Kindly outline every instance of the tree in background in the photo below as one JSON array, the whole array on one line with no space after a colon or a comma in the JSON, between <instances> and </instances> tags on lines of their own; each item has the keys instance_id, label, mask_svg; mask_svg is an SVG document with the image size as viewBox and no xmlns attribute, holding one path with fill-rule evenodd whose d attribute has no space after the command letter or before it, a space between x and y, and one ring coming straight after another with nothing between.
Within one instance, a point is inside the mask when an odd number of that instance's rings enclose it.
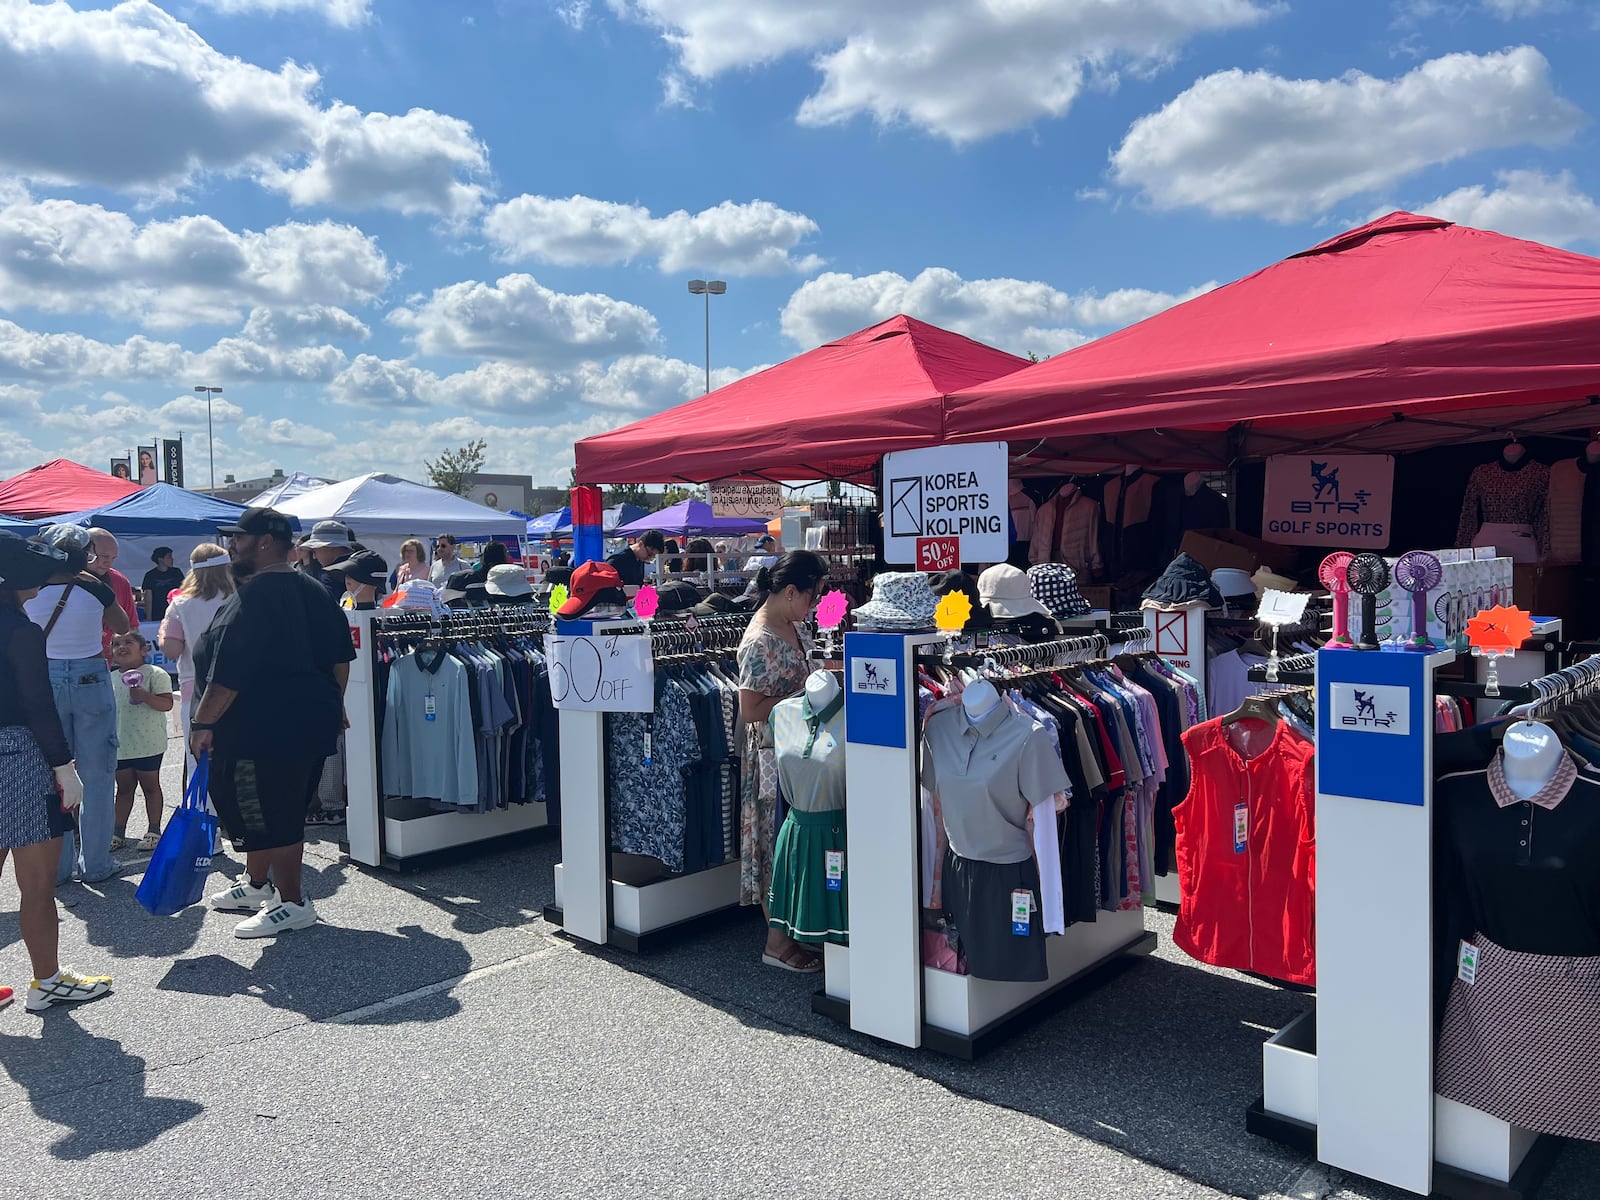
<instances>
[{"instance_id":1,"label":"tree in background","mask_svg":"<svg viewBox=\"0 0 1600 1200\"><path fill-rule=\"evenodd\" d=\"M443 451L435 462L424 461L430 484L441 490L465 496L470 487L470 478L482 470L487 442L480 438L458 449Z\"/></svg>"}]
</instances>

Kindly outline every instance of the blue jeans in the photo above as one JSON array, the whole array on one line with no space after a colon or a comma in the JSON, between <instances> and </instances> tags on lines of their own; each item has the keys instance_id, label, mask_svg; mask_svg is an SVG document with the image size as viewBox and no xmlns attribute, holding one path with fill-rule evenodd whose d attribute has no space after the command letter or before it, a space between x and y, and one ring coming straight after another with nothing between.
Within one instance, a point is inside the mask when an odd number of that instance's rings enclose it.
<instances>
[{"instance_id":1,"label":"blue jeans","mask_svg":"<svg viewBox=\"0 0 1600 1200\"><path fill-rule=\"evenodd\" d=\"M108 877L116 871L110 848L114 822L115 780L118 741L116 707L105 659L93 658L49 661L51 683L58 713L85 790L78 819L83 841L81 860L74 833L65 834L57 882L65 882L77 866L85 880L96 881Z\"/></svg>"}]
</instances>

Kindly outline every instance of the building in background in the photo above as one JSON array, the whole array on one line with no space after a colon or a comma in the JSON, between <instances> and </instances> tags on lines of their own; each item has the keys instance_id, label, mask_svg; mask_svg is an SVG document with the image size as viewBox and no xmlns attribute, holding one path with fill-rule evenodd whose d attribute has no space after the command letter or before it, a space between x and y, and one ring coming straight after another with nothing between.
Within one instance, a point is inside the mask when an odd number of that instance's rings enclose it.
<instances>
[{"instance_id":1,"label":"building in background","mask_svg":"<svg viewBox=\"0 0 1600 1200\"><path fill-rule=\"evenodd\" d=\"M533 488L531 475L476 473L467 477L469 482L466 498L502 512L516 511L533 512L528 506Z\"/></svg>"}]
</instances>

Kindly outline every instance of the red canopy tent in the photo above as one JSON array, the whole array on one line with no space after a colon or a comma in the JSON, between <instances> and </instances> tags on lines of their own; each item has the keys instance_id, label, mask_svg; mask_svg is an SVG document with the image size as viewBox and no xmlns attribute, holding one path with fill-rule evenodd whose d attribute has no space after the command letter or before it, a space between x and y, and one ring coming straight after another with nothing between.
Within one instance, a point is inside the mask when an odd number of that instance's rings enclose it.
<instances>
[{"instance_id":1,"label":"red canopy tent","mask_svg":"<svg viewBox=\"0 0 1600 1200\"><path fill-rule=\"evenodd\" d=\"M689 402L627 426L577 442L577 478L586 483L703 482L717 479L760 476L779 481L836 479L868 482L880 457L890 451L936 445L944 440L941 403L945 394L1021 370L1030 362L959 335L902 315L817 348Z\"/></svg>"},{"instance_id":2,"label":"red canopy tent","mask_svg":"<svg viewBox=\"0 0 1600 1200\"><path fill-rule=\"evenodd\" d=\"M0 484L0 513L17 517L33 519L97 509L139 491L138 485L65 459L55 459L24 472Z\"/></svg>"},{"instance_id":3,"label":"red canopy tent","mask_svg":"<svg viewBox=\"0 0 1600 1200\"><path fill-rule=\"evenodd\" d=\"M946 400L946 438L953 442L1009 440L1018 468L1045 471L1062 466L1133 463L1156 467L1204 468L1295 450L1407 450L1516 432L1571 430L1600 419L1600 259L1399 211L1104 338L1014 374L960 391Z\"/></svg>"}]
</instances>

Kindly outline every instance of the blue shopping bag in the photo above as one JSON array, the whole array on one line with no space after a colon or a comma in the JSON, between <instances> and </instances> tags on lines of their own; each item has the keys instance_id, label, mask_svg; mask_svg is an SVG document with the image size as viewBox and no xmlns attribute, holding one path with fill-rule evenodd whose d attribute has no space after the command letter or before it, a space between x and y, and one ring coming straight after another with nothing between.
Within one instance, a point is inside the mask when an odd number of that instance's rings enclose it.
<instances>
[{"instance_id":1,"label":"blue shopping bag","mask_svg":"<svg viewBox=\"0 0 1600 1200\"><path fill-rule=\"evenodd\" d=\"M163 831L136 895L138 902L153 915L164 916L174 915L199 901L210 873L219 825L218 819L208 806L209 751L200 755L183 801Z\"/></svg>"}]
</instances>

